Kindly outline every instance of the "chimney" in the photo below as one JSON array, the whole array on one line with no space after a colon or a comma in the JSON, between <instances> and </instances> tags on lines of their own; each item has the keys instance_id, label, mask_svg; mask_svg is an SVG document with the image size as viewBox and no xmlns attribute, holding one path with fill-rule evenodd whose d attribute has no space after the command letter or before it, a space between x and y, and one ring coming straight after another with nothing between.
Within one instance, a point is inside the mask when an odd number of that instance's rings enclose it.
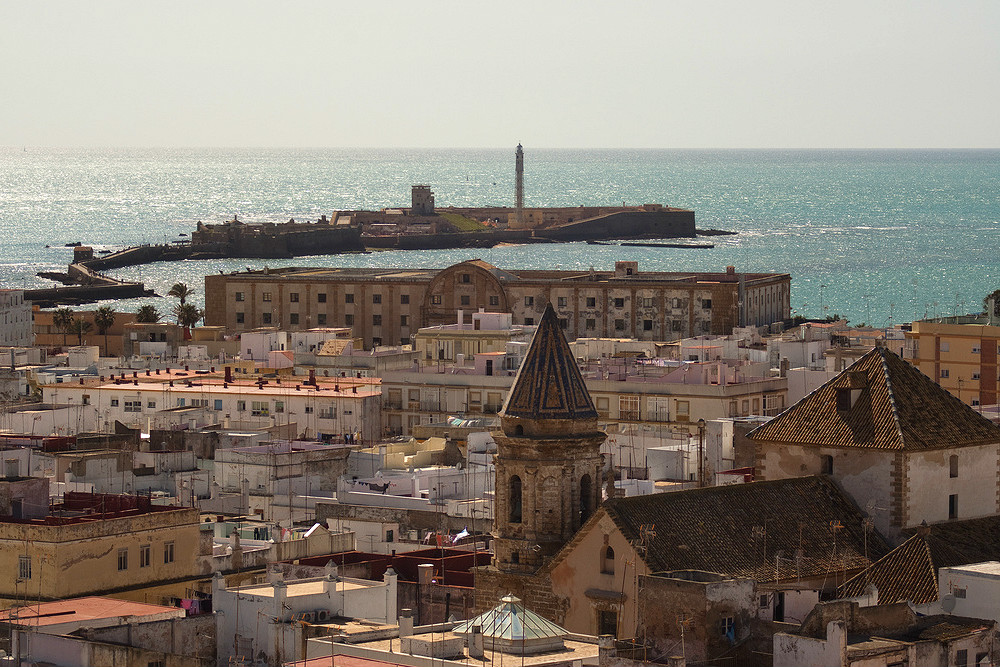
<instances>
[{"instance_id":1,"label":"chimney","mask_svg":"<svg viewBox=\"0 0 1000 667\"><path fill-rule=\"evenodd\" d=\"M310 369L307 384L310 384L317 387L317 382L315 373L315 369Z\"/></svg>"},{"instance_id":2,"label":"chimney","mask_svg":"<svg viewBox=\"0 0 1000 667\"><path fill-rule=\"evenodd\" d=\"M473 625L471 634L468 641L468 655L472 658L482 660L485 656L482 629L481 625Z\"/></svg>"},{"instance_id":3,"label":"chimney","mask_svg":"<svg viewBox=\"0 0 1000 667\"><path fill-rule=\"evenodd\" d=\"M232 369L229 365L224 368L224 381L227 383L231 383L233 380L232 373Z\"/></svg>"},{"instance_id":4,"label":"chimney","mask_svg":"<svg viewBox=\"0 0 1000 667\"><path fill-rule=\"evenodd\" d=\"M412 610L408 608L405 608L401 610L398 622L399 634L400 639L414 635L413 634L413 629L414 623Z\"/></svg>"}]
</instances>

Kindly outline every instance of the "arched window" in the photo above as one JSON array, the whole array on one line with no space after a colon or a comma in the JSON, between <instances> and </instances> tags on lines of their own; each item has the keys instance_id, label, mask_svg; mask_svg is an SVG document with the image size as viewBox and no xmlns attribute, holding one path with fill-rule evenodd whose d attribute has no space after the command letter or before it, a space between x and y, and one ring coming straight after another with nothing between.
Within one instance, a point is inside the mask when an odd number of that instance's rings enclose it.
<instances>
[{"instance_id":1,"label":"arched window","mask_svg":"<svg viewBox=\"0 0 1000 667\"><path fill-rule=\"evenodd\" d=\"M593 510L592 491L592 485L590 475L584 474L580 481L580 524L582 525L590 516Z\"/></svg>"},{"instance_id":2,"label":"arched window","mask_svg":"<svg viewBox=\"0 0 1000 667\"><path fill-rule=\"evenodd\" d=\"M515 427L514 431L514 435L517 436L523 436L524 432L523 425L519 424Z\"/></svg>"},{"instance_id":3,"label":"arched window","mask_svg":"<svg viewBox=\"0 0 1000 667\"><path fill-rule=\"evenodd\" d=\"M510 478L509 483L509 523L521 523L522 519L522 483L519 477L515 475Z\"/></svg>"},{"instance_id":4,"label":"arched window","mask_svg":"<svg viewBox=\"0 0 1000 667\"><path fill-rule=\"evenodd\" d=\"M615 556L613 548L608 546L603 550L601 564L601 573L608 574L614 574L614 560Z\"/></svg>"}]
</instances>

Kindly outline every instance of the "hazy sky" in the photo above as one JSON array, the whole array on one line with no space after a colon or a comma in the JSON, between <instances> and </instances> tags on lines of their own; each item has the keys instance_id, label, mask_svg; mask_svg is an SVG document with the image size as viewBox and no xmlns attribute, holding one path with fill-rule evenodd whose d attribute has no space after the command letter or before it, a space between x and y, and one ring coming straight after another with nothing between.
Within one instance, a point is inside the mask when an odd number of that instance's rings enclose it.
<instances>
[{"instance_id":1,"label":"hazy sky","mask_svg":"<svg viewBox=\"0 0 1000 667\"><path fill-rule=\"evenodd\" d=\"M444 2L269 2L198 0L192 2L0 1L0 146L283 146L508 147L519 142L538 147L1000 147L1000 1L973 2L805 1L512 2L508 0Z\"/></svg>"}]
</instances>

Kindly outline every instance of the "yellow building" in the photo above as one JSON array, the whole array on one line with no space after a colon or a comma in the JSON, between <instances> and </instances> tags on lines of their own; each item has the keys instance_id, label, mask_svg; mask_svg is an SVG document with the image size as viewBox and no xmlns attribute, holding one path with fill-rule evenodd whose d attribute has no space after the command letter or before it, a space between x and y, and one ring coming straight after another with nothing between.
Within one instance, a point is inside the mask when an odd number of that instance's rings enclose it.
<instances>
[{"instance_id":1,"label":"yellow building","mask_svg":"<svg viewBox=\"0 0 1000 667\"><path fill-rule=\"evenodd\" d=\"M906 342L903 356L914 365L948 391L970 406L989 405L997 404L998 363L997 359L1000 348L1000 326L991 326L986 324L920 321L912 323L912 330L906 333Z\"/></svg>"},{"instance_id":2,"label":"yellow building","mask_svg":"<svg viewBox=\"0 0 1000 667\"><path fill-rule=\"evenodd\" d=\"M44 517L16 519L9 516L0 518L0 571L9 574L0 581L0 605L8 607L25 600L52 600L101 593L133 600L143 590L195 577L200 545L199 514L197 509L152 505L148 497L67 492L62 503L53 506Z\"/></svg>"}]
</instances>

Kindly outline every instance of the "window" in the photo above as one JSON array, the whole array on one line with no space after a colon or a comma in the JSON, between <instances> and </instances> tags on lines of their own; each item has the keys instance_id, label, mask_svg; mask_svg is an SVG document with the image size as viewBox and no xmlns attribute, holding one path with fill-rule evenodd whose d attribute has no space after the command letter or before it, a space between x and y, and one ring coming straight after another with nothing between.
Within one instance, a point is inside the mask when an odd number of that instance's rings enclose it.
<instances>
[{"instance_id":1,"label":"window","mask_svg":"<svg viewBox=\"0 0 1000 667\"><path fill-rule=\"evenodd\" d=\"M612 610L598 610L598 635L608 635L617 636L618 627L618 619L617 612Z\"/></svg>"},{"instance_id":2,"label":"window","mask_svg":"<svg viewBox=\"0 0 1000 667\"><path fill-rule=\"evenodd\" d=\"M586 305L588 308L592 308L596 307L596 297L587 297L586 300Z\"/></svg>"},{"instance_id":3,"label":"window","mask_svg":"<svg viewBox=\"0 0 1000 667\"><path fill-rule=\"evenodd\" d=\"M643 319L643 330L646 331L651 331L653 328L653 321L649 319L645 319L644 321Z\"/></svg>"},{"instance_id":4,"label":"window","mask_svg":"<svg viewBox=\"0 0 1000 667\"><path fill-rule=\"evenodd\" d=\"M215 399L214 402L214 410L219 411L221 411L223 407L223 401L220 399Z\"/></svg>"},{"instance_id":5,"label":"window","mask_svg":"<svg viewBox=\"0 0 1000 667\"><path fill-rule=\"evenodd\" d=\"M499 306L499 296L495 295L491 295L489 298L489 305L492 306Z\"/></svg>"},{"instance_id":6,"label":"window","mask_svg":"<svg viewBox=\"0 0 1000 667\"><path fill-rule=\"evenodd\" d=\"M566 307L567 303L567 298L565 297L557 297L557 306L561 308L562 308Z\"/></svg>"},{"instance_id":7,"label":"window","mask_svg":"<svg viewBox=\"0 0 1000 667\"><path fill-rule=\"evenodd\" d=\"M625 300L624 298L616 298L612 301L614 302L614 307L617 308L624 308Z\"/></svg>"},{"instance_id":8,"label":"window","mask_svg":"<svg viewBox=\"0 0 1000 667\"><path fill-rule=\"evenodd\" d=\"M321 408L318 416L320 419L324 419L331 420L336 419L337 414L336 407L328 407L326 408Z\"/></svg>"},{"instance_id":9,"label":"window","mask_svg":"<svg viewBox=\"0 0 1000 667\"><path fill-rule=\"evenodd\" d=\"M318 293L317 295L317 299L318 303L326 303L327 301L327 294L325 293Z\"/></svg>"},{"instance_id":10,"label":"window","mask_svg":"<svg viewBox=\"0 0 1000 667\"><path fill-rule=\"evenodd\" d=\"M568 325L568 319L566 318L559 318L559 325L561 329L567 329Z\"/></svg>"},{"instance_id":11,"label":"window","mask_svg":"<svg viewBox=\"0 0 1000 667\"><path fill-rule=\"evenodd\" d=\"M186 405L186 399L184 398L179 398L177 401L177 405L178 407L182 407Z\"/></svg>"},{"instance_id":12,"label":"window","mask_svg":"<svg viewBox=\"0 0 1000 667\"><path fill-rule=\"evenodd\" d=\"M118 407L119 405L119 399L110 399L110 406L113 407Z\"/></svg>"},{"instance_id":13,"label":"window","mask_svg":"<svg viewBox=\"0 0 1000 667\"><path fill-rule=\"evenodd\" d=\"M311 406L306 406L304 409L305 414L313 414L314 410L315 409Z\"/></svg>"},{"instance_id":14,"label":"window","mask_svg":"<svg viewBox=\"0 0 1000 667\"><path fill-rule=\"evenodd\" d=\"M972 380L978 380L981 378L981 374L978 372L973 372L972 375Z\"/></svg>"},{"instance_id":15,"label":"window","mask_svg":"<svg viewBox=\"0 0 1000 667\"><path fill-rule=\"evenodd\" d=\"M706 333L710 332L711 328L711 322L707 320L700 322L700 327L702 332Z\"/></svg>"},{"instance_id":16,"label":"window","mask_svg":"<svg viewBox=\"0 0 1000 667\"><path fill-rule=\"evenodd\" d=\"M470 296L468 295L461 295L460 298L460 305L466 306L470 305Z\"/></svg>"},{"instance_id":17,"label":"window","mask_svg":"<svg viewBox=\"0 0 1000 667\"><path fill-rule=\"evenodd\" d=\"M616 331L621 331L625 330L625 319L615 319L614 323L614 327Z\"/></svg>"},{"instance_id":18,"label":"window","mask_svg":"<svg viewBox=\"0 0 1000 667\"><path fill-rule=\"evenodd\" d=\"M142 568L148 567L150 564L150 560L151 546L147 544L148 545L141 545L139 549L139 567Z\"/></svg>"},{"instance_id":19,"label":"window","mask_svg":"<svg viewBox=\"0 0 1000 667\"><path fill-rule=\"evenodd\" d=\"M977 345L972 347L972 354L980 354L981 352L981 347Z\"/></svg>"},{"instance_id":20,"label":"window","mask_svg":"<svg viewBox=\"0 0 1000 667\"><path fill-rule=\"evenodd\" d=\"M680 320L671 320L671 330L674 332L679 332L683 331L683 322Z\"/></svg>"},{"instance_id":21,"label":"window","mask_svg":"<svg viewBox=\"0 0 1000 667\"><path fill-rule=\"evenodd\" d=\"M270 412L270 405L268 401L252 401L251 406L251 416L269 416Z\"/></svg>"},{"instance_id":22,"label":"window","mask_svg":"<svg viewBox=\"0 0 1000 667\"><path fill-rule=\"evenodd\" d=\"M524 304L526 307L530 307L534 305L534 297L532 296L528 296L524 297Z\"/></svg>"},{"instance_id":23,"label":"window","mask_svg":"<svg viewBox=\"0 0 1000 667\"><path fill-rule=\"evenodd\" d=\"M640 420L640 397L637 395L623 395L619 397L619 418L623 420Z\"/></svg>"},{"instance_id":24,"label":"window","mask_svg":"<svg viewBox=\"0 0 1000 667\"><path fill-rule=\"evenodd\" d=\"M31 556L23 556L19 556L18 569L18 578L22 580L27 580L32 578Z\"/></svg>"},{"instance_id":25,"label":"window","mask_svg":"<svg viewBox=\"0 0 1000 667\"><path fill-rule=\"evenodd\" d=\"M242 302L246 299L245 298L244 292L235 292L234 299L237 302Z\"/></svg>"},{"instance_id":26,"label":"window","mask_svg":"<svg viewBox=\"0 0 1000 667\"><path fill-rule=\"evenodd\" d=\"M721 636L728 637L732 642L735 638L734 635L735 625L733 617L725 617L719 620L719 628Z\"/></svg>"},{"instance_id":27,"label":"window","mask_svg":"<svg viewBox=\"0 0 1000 667\"><path fill-rule=\"evenodd\" d=\"M272 293L270 292L263 292L262 295L262 301L265 302L271 302L272 300Z\"/></svg>"},{"instance_id":28,"label":"window","mask_svg":"<svg viewBox=\"0 0 1000 667\"><path fill-rule=\"evenodd\" d=\"M595 505L593 497L593 487L591 478L588 474L584 474L580 480L580 526L590 518Z\"/></svg>"},{"instance_id":29,"label":"window","mask_svg":"<svg viewBox=\"0 0 1000 667\"><path fill-rule=\"evenodd\" d=\"M372 303L375 304L381 304L382 302L382 295L379 293L374 293L372 296Z\"/></svg>"},{"instance_id":30,"label":"window","mask_svg":"<svg viewBox=\"0 0 1000 667\"><path fill-rule=\"evenodd\" d=\"M235 320L237 324L243 324L245 321L245 313L243 312L236 312L235 315Z\"/></svg>"},{"instance_id":31,"label":"window","mask_svg":"<svg viewBox=\"0 0 1000 667\"><path fill-rule=\"evenodd\" d=\"M850 410L852 406L851 403L851 388L838 388L835 390L836 396L836 409L841 412L845 412Z\"/></svg>"},{"instance_id":32,"label":"window","mask_svg":"<svg viewBox=\"0 0 1000 667\"><path fill-rule=\"evenodd\" d=\"M596 400L596 407L599 415L603 417L607 417L609 410L609 397L598 397Z\"/></svg>"},{"instance_id":33,"label":"window","mask_svg":"<svg viewBox=\"0 0 1000 667\"><path fill-rule=\"evenodd\" d=\"M293 325L298 325L299 323L299 314L297 313L293 313L289 314L289 323Z\"/></svg>"},{"instance_id":34,"label":"window","mask_svg":"<svg viewBox=\"0 0 1000 667\"><path fill-rule=\"evenodd\" d=\"M142 405L141 400L132 400L134 401L125 400L123 408L124 412L142 412Z\"/></svg>"},{"instance_id":35,"label":"window","mask_svg":"<svg viewBox=\"0 0 1000 667\"><path fill-rule=\"evenodd\" d=\"M410 295L406 294L401 294L400 297L400 304L405 305L409 304L410 302Z\"/></svg>"},{"instance_id":36,"label":"window","mask_svg":"<svg viewBox=\"0 0 1000 667\"><path fill-rule=\"evenodd\" d=\"M942 369L940 372L940 377L943 378L948 378L950 374L950 373L949 369Z\"/></svg>"},{"instance_id":37,"label":"window","mask_svg":"<svg viewBox=\"0 0 1000 667\"><path fill-rule=\"evenodd\" d=\"M702 308L706 310L710 310L712 307L712 300L710 299L703 299L701 300Z\"/></svg>"},{"instance_id":38,"label":"window","mask_svg":"<svg viewBox=\"0 0 1000 667\"><path fill-rule=\"evenodd\" d=\"M354 315L352 314L345 314L345 325L348 326L353 326L354 324Z\"/></svg>"},{"instance_id":39,"label":"window","mask_svg":"<svg viewBox=\"0 0 1000 667\"><path fill-rule=\"evenodd\" d=\"M515 475L510 478L509 483L509 523L521 523L522 519L522 483L520 478Z\"/></svg>"},{"instance_id":40,"label":"window","mask_svg":"<svg viewBox=\"0 0 1000 667\"><path fill-rule=\"evenodd\" d=\"M294 303L299 302L299 293L295 292L291 292L293 293L289 293L289 301Z\"/></svg>"},{"instance_id":41,"label":"window","mask_svg":"<svg viewBox=\"0 0 1000 667\"><path fill-rule=\"evenodd\" d=\"M952 587L952 593L956 598L963 599L967 598L967 589L964 587Z\"/></svg>"},{"instance_id":42,"label":"window","mask_svg":"<svg viewBox=\"0 0 1000 667\"><path fill-rule=\"evenodd\" d=\"M237 404L237 411L241 412L246 410L246 402L243 400L238 400L236 406Z\"/></svg>"},{"instance_id":43,"label":"window","mask_svg":"<svg viewBox=\"0 0 1000 667\"><path fill-rule=\"evenodd\" d=\"M374 314L372 317L372 322L373 326L381 326L382 322L382 318L381 314Z\"/></svg>"},{"instance_id":44,"label":"window","mask_svg":"<svg viewBox=\"0 0 1000 667\"><path fill-rule=\"evenodd\" d=\"M117 568L120 572L128 569L128 552L127 548L122 548L117 550Z\"/></svg>"},{"instance_id":45,"label":"window","mask_svg":"<svg viewBox=\"0 0 1000 667\"><path fill-rule=\"evenodd\" d=\"M586 319L585 328L588 330L595 330L596 328L596 320L591 318L592 319Z\"/></svg>"},{"instance_id":46,"label":"window","mask_svg":"<svg viewBox=\"0 0 1000 667\"><path fill-rule=\"evenodd\" d=\"M440 294L436 294L431 296L431 303L434 305L441 305L442 303L442 297Z\"/></svg>"},{"instance_id":47,"label":"window","mask_svg":"<svg viewBox=\"0 0 1000 667\"><path fill-rule=\"evenodd\" d=\"M765 594L759 596L759 608L763 609L769 606L768 600L768 596Z\"/></svg>"},{"instance_id":48,"label":"window","mask_svg":"<svg viewBox=\"0 0 1000 667\"><path fill-rule=\"evenodd\" d=\"M275 401L274 406L274 412L277 414L284 413L284 401Z\"/></svg>"},{"instance_id":49,"label":"window","mask_svg":"<svg viewBox=\"0 0 1000 667\"><path fill-rule=\"evenodd\" d=\"M601 562L601 573L606 574L614 574L614 560L615 556L613 548L608 546L602 550L603 552Z\"/></svg>"},{"instance_id":50,"label":"window","mask_svg":"<svg viewBox=\"0 0 1000 667\"><path fill-rule=\"evenodd\" d=\"M944 352L948 352L950 349L950 343L947 341L941 341L940 344L940 351Z\"/></svg>"},{"instance_id":51,"label":"window","mask_svg":"<svg viewBox=\"0 0 1000 667\"><path fill-rule=\"evenodd\" d=\"M471 281L471 275L467 273L463 273L462 275L461 273L461 282L464 283L470 283Z\"/></svg>"},{"instance_id":52,"label":"window","mask_svg":"<svg viewBox=\"0 0 1000 667\"><path fill-rule=\"evenodd\" d=\"M968 653L967 649L958 649L956 653L955 663L956 667L968 667Z\"/></svg>"},{"instance_id":53,"label":"window","mask_svg":"<svg viewBox=\"0 0 1000 667\"><path fill-rule=\"evenodd\" d=\"M958 499L957 494L950 494L948 502L948 519L956 519L958 516Z\"/></svg>"},{"instance_id":54,"label":"window","mask_svg":"<svg viewBox=\"0 0 1000 667\"><path fill-rule=\"evenodd\" d=\"M147 408L150 409L155 409L156 407L156 402L154 401L148 401L147 404Z\"/></svg>"},{"instance_id":55,"label":"window","mask_svg":"<svg viewBox=\"0 0 1000 667\"><path fill-rule=\"evenodd\" d=\"M642 304L644 308L652 308L654 304L654 299L651 297L643 297Z\"/></svg>"},{"instance_id":56,"label":"window","mask_svg":"<svg viewBox=\"0 0 1000 667\"><path fill-rule=\"evenodd\" d=\"M345 303L349 304L353 304L355 302L353 293L345 293Z\"/></svg>"},{"instance_id":57,"label":"window","mask_svg":"<svg viewBox=\"0 0 1000 667\"><path fill-rule=\"evenodd\" d=\"M524 317L524 325L527 326L533 326L534 324L534 319L530 317L526 317L525 319Z\"/></svg>"},{"instance_id":58,"label":"window","mask_svg":"<svg viewBox=\"0 0 1000 667\"><path fill-rule=\"evenodd\" d=\"M949 458L949 470L950 478L958 478L958 455L951 455Z\"/></svg>"},{"instance_id":59,"label":"window","mask_svg":"<svg viewBox=\"0 0 1000 667\"><path fill-rule=\"evenodd\" d=\"M327 315L324 313L321 313L317 314L317 323L320 325L326 325L327 323Z\"/></svg>"},{"instance_id":60,"label":"window","mask_svg":"<svg viewBox=\"0 0 1000 667\"><path fill-rule=\"evenodd\" d=\"M272 313L267 312L262 314L262 323L265 324L271 324L272 322Z\"/></svg>"},{"instance_id":61,"label":"window","mask_svg":"<svg viewBox=\"0 0 1000 667\"><path fill-rule=\"evenodd\" d=\"M174 563L174 543L175 542L172 541L164 543L164 564Z\"/></svg>"},{"instance_id":62,"label":"window","mask_svg":"<svg viewBox=\"0 0 1000 667\"><path fill-rule=\"evenodd\" d=\"M833 459L832 455L821 455L821 474L833 475Z\"/></svg>"},{"instance_id":63,"label":"window","mask_svg":"<svg viewBox=\"0 0 1000 667\"><path fill-rule=\"evenodd\" d=\"M689 416L689 401L676 400L676 408L675 412L678 419L683 420L688 420Z\"/></svg>"}]
</instances>

